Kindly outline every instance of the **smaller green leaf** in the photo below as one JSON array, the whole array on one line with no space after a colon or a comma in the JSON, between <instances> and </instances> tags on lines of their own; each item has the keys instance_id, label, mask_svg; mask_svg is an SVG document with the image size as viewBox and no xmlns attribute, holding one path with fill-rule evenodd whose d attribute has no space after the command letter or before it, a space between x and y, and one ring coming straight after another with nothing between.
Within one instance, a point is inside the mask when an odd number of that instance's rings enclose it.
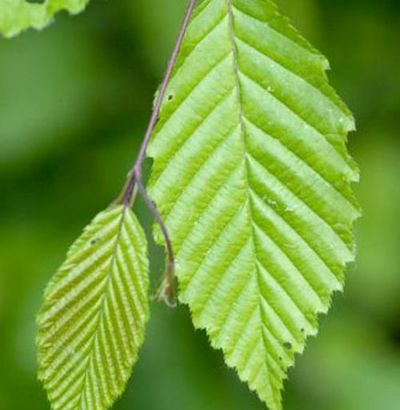
<instances>
[{"instance_id":1,"label":"smaller green leaf","mask_svg":"<svg viewBox=\"0 0 400 410\"><path fill-rule=\"evenodd\" d=\"M39 378L44 382L53 410L70 409L100 410L109 408L124 390L144 339L145 326L149 316L148 287L149 287L147 245L144 233L135 215L128 209L118 206L100 213L85 230L81 237L72 245L65 262L51 281L45 293L45 299L38 318L38 340Z\"/></svg>"},{"instance_id":2,"label":"smaller green leaf","mask_svg":"<svg viewBox=\"0 0 400 410\"><path fill-rule=\"evenodd\" d=\"M12 37L29 28L41 29L48 25L53 20L54 16L58 11L65 10L72 14L76 14L82 11L86 6L89 0L46 0L40 4L29 2L26 0L2 0L0 6L0 33L6 37Z\"/></svg>"}]
</instances>

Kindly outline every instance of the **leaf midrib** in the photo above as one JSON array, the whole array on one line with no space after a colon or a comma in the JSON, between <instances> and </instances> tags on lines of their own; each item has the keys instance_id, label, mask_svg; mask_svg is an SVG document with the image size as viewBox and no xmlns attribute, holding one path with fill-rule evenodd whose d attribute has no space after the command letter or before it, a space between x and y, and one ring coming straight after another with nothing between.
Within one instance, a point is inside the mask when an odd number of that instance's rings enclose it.
<instances>
[{"instance_id":1,"label":"leaf midrib","mask_svg":"<svg viewBox=\"0 0 400 410\"><path fill-rule=\"evenodd\" d=\"M254 220L251 200L249 170L249 160L247 154L246 134L247 135L244 119L241 91L240 73L237 48L232 0L226 0L229 31L229 38L231 49L237 97L238 105L238 114L241 132L241 137L243 149L243 156L246 185L246 204L251 226L251 233L252 253L255 255L253 263L253 274L255 274L259 297L258 306L260 321L260 338L265 346L265 342L263 328L265 325L262 318L262 297L259 279L259 271L257 265L257 251L255 241L255 227L253 221ZM267 375L269 379L269 385L272 386L271 373L269 370L267 360L265 360L262 366L265 366ZM278 409L279 405L279 398L277 403L276 398L271 387L272 400L274 401Z\"/></svg>"},{"instance_id":2,"label":"leaf midrib","mask_svg":"<svg viewBox=\"0 0 400 410\"><path fill-rule=\"evenodd\" d=\"M109 293L109 289L113 278L113 271L117 253L118 248L122 233L123 227L125 220L127 209L126 207L123 207L114 244L112 253L110 258L109 265L107 269L109 273L108 273L106 281L104 285L104 291L97 315L98 315L96 326L93 332L92 339L88 350L89 352L85 369L78 402L80 407L83 408L83 401L89 376L88 376L91 363L93 359L94 349L94 345L98 338L99 328L104 316L105 303Z\"/></svg>"}]
</instances>

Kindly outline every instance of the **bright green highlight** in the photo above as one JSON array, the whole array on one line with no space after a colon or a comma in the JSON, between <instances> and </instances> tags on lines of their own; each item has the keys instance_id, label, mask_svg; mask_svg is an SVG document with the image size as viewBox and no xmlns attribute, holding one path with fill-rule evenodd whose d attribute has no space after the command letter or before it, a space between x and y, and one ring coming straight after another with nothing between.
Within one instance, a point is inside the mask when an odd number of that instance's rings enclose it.
<instances>
[{"instance_id":1,"label":"bright green highlight","mask_svg":"<svg viewBox=\"0 0 400 410\"><path fill-rule=\"evenodd\" d=\"M355 128L352 115L329 85L325 71L329 68L328 61L305 41L278 12L276 6L268 0L207 0L200 5L190 25L149 152L154 162L149 192L160 209L173 241L180 284L180 300L190 306L195 326L206 330L214 347L223 350L226 361L272 410L281 409L281 393L288 368L294 364L295 354L303 351L307 336L317 334L318 314L327 312L333 292L343 290L345 264L354 260L353 223L361 213L350 184L358 179L358 169L346 150L347 133Z\"/></svg>"},{"instance_id":2,"label":"bright green highlight","mask_svg":"<svg viewBox=\"0 0 400 410\"><path fill-rule=\"evenodd\" d=\"M145 326L149 316L148 289L149 285L148 274L147 244L144 233L135 215L129 210L122 207L115 207L98 215L71 248L64 263L50 283L46 291L44 303L38 317L39 331L38 336L39 366L39 377L43 382L53 409L100 410L109 408L124 390L144 339Z\"/></svg>"},{"instance_id":3,"label":"bright green highlight","mask_svg":"<svg viewBox=\"0 0 400 410\"><path fill-rule=\"evenodd\" d=\"M2 0L0 6L0 34L6 37L12 37L29 28L41 29L48 25L53 19L55 14L61 10L65 10L72 14L76 14L82 11L86 6L89 0L46 0L42 3L30 3L25 0Z\"/></svg>"}]
</instances>

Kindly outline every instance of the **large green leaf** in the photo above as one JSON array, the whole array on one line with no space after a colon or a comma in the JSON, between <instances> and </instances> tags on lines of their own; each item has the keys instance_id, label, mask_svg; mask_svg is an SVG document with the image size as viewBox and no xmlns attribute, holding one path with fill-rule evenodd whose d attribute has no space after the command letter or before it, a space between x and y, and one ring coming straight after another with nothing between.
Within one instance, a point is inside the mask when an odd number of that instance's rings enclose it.
<instances>
[{"instance_id":1,"label":"large green leaf","mask_svg":"<svg viewBox=\"0 0 400 410\"><path fill-rule=\"evenodd\" d=\"M71 409L100 410L109 408L124 389L144 338L144 328L149 316L148 297L148 265L146 240L141 226L131 211L121 207L115 207L99 214L87 228L68 253L66 261L52 280L47 289L43 306L38 318L39 326L38 342L39 358L39 377L43 381L53 408L57 410Z\"/></svg>"},{"instance_id":2,"label":"large green leaf","mask_svg":"<svg viewBox=\"0 0 400 410\"><path fill-rule=\"evenodd\" d=\"M346 151L347 133L355 128L351 114L329 85L325 72L329 63L297 33L269 0L208 0L200 5L190 25L149 152L154 162L149 192L160 209L169 230L176 255L177 273L180 283L180 300L190 306L195 326L206 330L214 347L222 349L228 365L236 368L239 374L271 409L281 409L281 391L288 367L293 366L295 353L302 352L308 335L316 335L318 314L327 312L333 291L342 290L345 265L354 258L352 226L360 211L349 185L358 179L357 167Z\"/></svg>"},{"instance_id":3,"label":"large green leaf","mask_svg":"<svg viewBox=\"0 0 400 410\"><path fill-rule=\"evenodd\" d=\"M40 4L29 2L26 0L1 0L0 7L0 33L6 37L11 37L18 34L22 31L32 27L38 29L42 29L51 22L57 12L62 10L66 10L72 14L76 14L82 11L86 6L89 0L45 0Z\"/></svg>"}]
</instances>

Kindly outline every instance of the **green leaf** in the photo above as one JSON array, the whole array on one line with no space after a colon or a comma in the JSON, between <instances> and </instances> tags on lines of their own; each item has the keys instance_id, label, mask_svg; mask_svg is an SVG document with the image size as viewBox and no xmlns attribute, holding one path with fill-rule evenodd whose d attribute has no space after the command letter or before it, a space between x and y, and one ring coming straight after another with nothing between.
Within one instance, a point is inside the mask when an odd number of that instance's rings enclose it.
<instances>
[{"instance_id":1,"label":"green leaf","mask_svg":"<svg viewBox=\"0 0 400 410\"><path fill-rule=\"evenodd\" d=\"M138 351L143 342L145 326L149 316L148 295L148 265L146 240L142 229L134 214L128 209L121 207L115 207L99 214L85 230L83 234L70 249L65 262L51 281L46 291L44 303L38 318L39 328L38 338L39 378L43 381L53 409L71 409L100 410L109 408L123 391L131 373L132 368L137 359Z\"/></svg>"},{"instance_id":2,"label":"green leaf","mask_svg":"<svg viewBox=\"0 0 400 410\"><path fill-rule=\"evenodd\" d=\"M26 0L2 0L0 6L0 33L6 37L12 37L27 29L32 27L37 29L41 29L48 25L53 19L55 14L61 10L65 10L72 14L76 14L82 11L86 6L89 0L45 0L40 4L29 2Z\"/></svg>"},{"instance_id":3,"label":"green leaf","mask_svg":"<svg viewBox=\"0 0 400 410\"><path fill-rule=\"evenodd\" d=\"M149 192L160 209L172 239L180 284L180 300L190 306L195 327L206 329L213 347L223 349L225 359L271 409L281 409L281 392L288 368L293 365L295 354L303 351L307 336L316 334L318 314L327 312L333 292L343 289L345 265L354 259L352 226L361 211L349 185L358 179L358 169L346 150L347 132L354 130L354 121L351 114L329 85L325 71L329 63L297 33L269 0L208 0L201 4L191 22L149 152L154 161ZM157 241L163 241L156 231Z\"/></svg>"}]
</instances>

